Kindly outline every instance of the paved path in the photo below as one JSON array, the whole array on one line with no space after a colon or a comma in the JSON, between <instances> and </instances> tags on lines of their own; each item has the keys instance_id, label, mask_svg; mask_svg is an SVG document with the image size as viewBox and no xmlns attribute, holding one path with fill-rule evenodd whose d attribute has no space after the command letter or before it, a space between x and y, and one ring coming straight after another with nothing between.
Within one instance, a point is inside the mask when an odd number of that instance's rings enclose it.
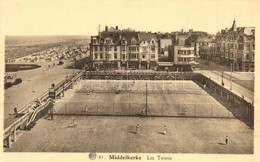
<instances>
[{"instance_id":1,"label":"paved path","mask_svg":"<svg viewBox=\"0 0 260 162\"><path fill-rule=\"evenodd\" d=\"M17 77L18 77L22 78L23 82L20 84L14 86L5 90L4 93L5 98L4 99L4 120L7 122L4 122L4 129L12 123L13 116L10 117L9 113L13 113L13 110L14 106L17 106L18 111L25 107L28 104L41 95L49 89L52 83L56 84L61 81L65 78L67 74L71 74L73 73L73 69L66 69L66 65L67 66L72 63L67 61L64 65L59 65L48 67L48 65L52 65L52 63L43 63L39 64L43 67L36 69L31 70L19 71L17 73Z\"/></svg>"},{"instance_id":2,"label":"paved path","mask_svg":"<svg viewBox=\"0 0 260 162\"><path fill-rule=\"evenodd\" d=\"M248 102L252 103L252 102L254 99L254 92L251 91L233 82L232 83L232 89L231 91L239 96L241 96L243 95ZM201 70L200 69L201 74L202 74L207 77L212 77L210 78L221 85L221 79L222 81L221 72L217 71ZM230 89L231 88L230 79L226 77L223 77L224 87L228 89Z\"/></svg>"}]
</instances>

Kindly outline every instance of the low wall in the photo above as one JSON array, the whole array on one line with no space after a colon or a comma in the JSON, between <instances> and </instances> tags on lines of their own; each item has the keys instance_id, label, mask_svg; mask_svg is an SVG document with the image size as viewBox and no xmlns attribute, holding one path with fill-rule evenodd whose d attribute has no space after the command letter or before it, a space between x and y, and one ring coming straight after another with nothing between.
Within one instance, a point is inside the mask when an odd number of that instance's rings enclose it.
<instances>
[{"instance_id":1,"label":"low wall","mask_svg":"<svg viewBox=\"0 0 260 162\"><path fill-rule=\"evenodd\" d=\"M27 70L39 68L42 66L35 64L6 64L5 67L5 71L8 72L15 72L21 70Z\"/></svg>"},{"instance_id":2,"label":"low wall","mask_svg":"<svg viewBox=\"0 0 260 162\"><path fill-rule=\"evenodd\" d=\"M225 88L209 78L204 76L200 74L199 73L194 81L198 84L217 100L231 111L234 115L236 117L247 124L249 127L254 128L254 106L250 103L245 100L242 96L239 96L228 89Z\"/></svg>"}]
</instances>

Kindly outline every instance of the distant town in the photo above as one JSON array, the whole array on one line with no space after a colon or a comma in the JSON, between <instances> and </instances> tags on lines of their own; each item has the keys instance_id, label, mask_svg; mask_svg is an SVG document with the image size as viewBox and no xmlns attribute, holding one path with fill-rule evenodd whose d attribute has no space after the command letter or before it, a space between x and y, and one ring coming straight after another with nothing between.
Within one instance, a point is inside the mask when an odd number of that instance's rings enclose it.
<instances>
[{"instance_id":1,"label":"distant town","mask_svg":"<svg viewBox=\"0 0 260 162\"><path fill-rule=\"evenodd\" d=\"M215 34L217 35L212 35L202 31L193 31L191 28L188 32L183 30L169 33L160 33L144 32L127 29L120 30L118 26L114 27L110 27L106 26L104 31L99 31L98 35L94 36L91 36L90 50L91 64L89 66L97 70L120 69L137 69L141 70L148 69L159 70L182 71L192 70L191 68L198 63L195 59L199 58L222 65L236 71L253 72L255 59L254 55L255 43L255 27L237 27L235 19L229 28L225 28Z\"/></svg>"}]
</instances>

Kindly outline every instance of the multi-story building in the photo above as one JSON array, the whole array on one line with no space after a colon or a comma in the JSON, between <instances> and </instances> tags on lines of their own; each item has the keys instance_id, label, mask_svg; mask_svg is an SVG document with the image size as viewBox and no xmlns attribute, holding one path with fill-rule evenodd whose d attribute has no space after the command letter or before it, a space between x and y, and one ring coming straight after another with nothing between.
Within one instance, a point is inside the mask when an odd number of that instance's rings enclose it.
<instances>
[{"instance_id":1,"label":"multi-story building","mask_svg":"<svg viewBox=\"0 0 260 162\"><path fill-rule=\"evenodd\" d=\"M216 49L215 51L215 49L216 45L215 40L209 37L200 37L197 39L198 45L199 43L198 49L199 47L198 55L199 53L200 58L205 59L211 61L213 61L213 57L215 54Z\"/></svg>"},{"instance_id":2,"label":"multi-story building","mask_svg":"<svg viewBox=\"0 0 260 162\"><path fill-rule=\"evenodd\" d=\"M189 64L193 62L195 57L194 52L194 47L188 46L181 46L178 45L174 46L170 46L169 50L170 56L169 54L169 59L170 61L175 63L176 64Z\"/></svg>"},{"instance_id":3,"label":"multi-story building","mask_svg":"<svg viewBox=\"0 0 260 162\"><path fill-rule=\"evenodd\" d=\"M137 32L129 29L120 31L117 26L115 28L111 27L109 29L106 25L105 31L101 32L98 36L92 36L90 46L90 52L93 68L104 69L154 69L157 67L158 57L158 47L157 38L155 34L151 33L141 32Z\"/></svg>"},{"instance_id":4,"label":"multi-story building","mask_svg":"<svg viewBox=\"0 0 260 162\"><path fill-rule=\"evenodd\" d=\"M254 71L255 53L255 28L253 27L238 27L237 28L236 23L234 19L232 27L229 29L222 30L216 34L216 54L215 59L219 64L234 68L233 69L233 70L240 71Z\"/></svg>"}]
</instances>

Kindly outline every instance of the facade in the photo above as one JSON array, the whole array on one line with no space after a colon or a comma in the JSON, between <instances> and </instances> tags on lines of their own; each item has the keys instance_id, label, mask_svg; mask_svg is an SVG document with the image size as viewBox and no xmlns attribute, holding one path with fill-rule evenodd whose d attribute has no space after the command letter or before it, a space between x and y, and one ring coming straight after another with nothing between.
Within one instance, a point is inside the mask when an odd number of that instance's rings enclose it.
<instances>
[{"instance_id":1,"label":"facade","mask_svg":"<svg viewBox=\"0 0 260 162\"><path fill-rule=\"evenodd\" d=\"M237 28L236 23L234 19L232 27L229 29L221 30L221 32L218 32L216 36L216 54L214 60L218 63L222 65L230 67L234 70L239 71L252 72L254 71L255 53L255 28L253 27L238 27Z\"/></svg>"},{"instance_id":2,"label":"facade","mask_svg":"<svg viewBox=\"0 0 260 162\"><path fill-rule=\"evenodd\" d=\"M158 42L159 44L159 56L166 58L168 57L168 47L172 45L172 39L170 38L160 38Z\"/></svg>"},{"instance_id":3,"label":"facade","mask_svg":"<svg viewBox=\"0 0 260 162\"><path fill-rule=\"evenodd\" d=\"M90 55L92 63L93 68L106 70L107 69L156 69L158 61L158 43L157 39L156 34L143 32L137 32L129 29L125 30L118 30L118 27L114 28L113 27L109 28L106 25L105 31L101 32L98 36L92 36L90 46Z\"/></svg>"},{"instance_id":4,"label":"facade","mask_svg":"<svg viewBox=\"0 0 260 162\"><path fill-rule=\"evenodd\" d=\"M211 38L200 37L197 41L199 51L198 52L198 53L200 57L200 58L205 59L211 61L213 61L213 56L215 56L216 50L216 45L215 40L214 40Z\"/></svg>"},{"instance_id":5,"label":"facade","mask_svg":"<svg viewBox=\"0 0 260 162\"><path fill-rule=\"evenodd\" d=\"M171 46L169 51L170 55L169 56L170 61L174 62L176 64L189 64L193 62L195 57L194 52L194 47L186 46Z\"/></svg>"}]
</instances>

